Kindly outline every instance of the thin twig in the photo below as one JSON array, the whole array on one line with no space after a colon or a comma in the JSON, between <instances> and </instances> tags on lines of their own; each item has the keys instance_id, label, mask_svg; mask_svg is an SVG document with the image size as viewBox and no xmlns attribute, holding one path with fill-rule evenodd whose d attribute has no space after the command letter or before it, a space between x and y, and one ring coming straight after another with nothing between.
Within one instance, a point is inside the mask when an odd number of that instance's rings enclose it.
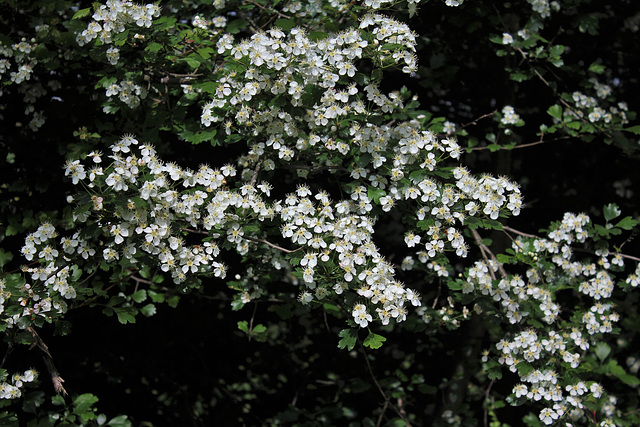
<instances>
[{"instance_id":1,"label":"thin twig","mask_svg":"<svg viewBox=\"0 0 640 427\"><path fill-rule=\"evenodd\" d=\"M479 121L485 118L490 117L497 113L497 110L495 110L491 112L483 115L477 118L476 118L470 122L467 123L460 126L460 129L463 129L467 127L472 125L476 125Z\"/></svg>"},{"instance_id":2,"label":"thin twig","mask_svg":"<svg viewBox=\"0 0 640 427\"><path fill-rule=\"evenodd\" d=\"M511 150L530 147L546 143L558 141L562 140L566 140L580 137L580 135L572 136L564 136L555 138L548 140L543 140L544 135L541 135L541 137L538 141L522 144L516 145L511 147L507 146L500 146L497 150ZM484 150L491 149L487 146L480 147L471 147L466 150L471 150L473 151L480 150Z\"/></svg>"},{"instance_id":3,"label":"thin twig","mask_svg":"<svg viewBox=\"0 0 640 427\"><path fill-rule=\"evenodd\" d=\"M536 238L540 239L540 237L535 235L525 233L507 226L503 226L505 225L502 226L503 230L511 232L525 237Z\"/></svg>"},{"instance_id":4,"label":"thin twig","mask_svg":"<svg viewBox=\"0 0 640 427\"><path fill-rule=\"evenodd\" d=\"M271 247L282 251L288 253L293 253L298 251L302 249L302 247L300 247L294 250L287 249L274 244L263 239L260 239L248 236L242 236L242 238L249 240L258 242L263 243Z\"/></svg>"},{"instance_id":5,"label":"thin twig","mask_svg":"<svg viewBox=\"0 0 640 427\"><path fill-rule=\"evenodd\" d=\"M491 380L491 381L485 392L485 401L489 400L490 391L492 387L495 382L495 380ZM484 412L484 426L487 427L488 425L488 409L485 405Z\"/></svg>"},{"instance_id":6,"label":"thin twig","mask_svg":"<svg viewBox=\"0 0 640 427\"><path fill-rule=\"evenodd\" d=\"M265 10L271 13L275 13L279 16L286 19L291 19L291 17L282 13L279 11L275 9L271 9L257 3L257 2L250 0L245 0L245 3L250 3L258 7L263 10Z\"/></svg>"},{"instance_id":7,"label":"thin twig","mask_svg":"<svg viewBox=\"0 0 640 427\"><path fill-rule=\"evenodd\" d=\"M613 255L618 255L624 258L625 258L640 262L640 258L634 256L623 254L618 252Z\"/></svg>"},{"instance_id":8,"label":"thin twig","mask_svg":"<svg viewBox=\"0 0 640 427\"><path fill-rule=\"evenodd\" d=\"M380 427L382 423L384 416L384 415L389 404L389 400L385 400L382 410L382 411L380 414L376 423L376 427Z\"/></svg>"},{"instance_id":9,"label":"thin twig","mask_svg":"<svg viewBox=\"0 0 640 427\"><path fill-rule=\"evenodd\" d=\"M249 183L249 185L254 186L256 181L261 167L261 162L258 162L251 179Z\"/></svg>"},{"instance_id":10,"label":"thin twig","mask_svg":"<svg viewBox=\"0 0 640 427\"><path fill-rule=\"evenodd\" d=\"M376 387L381 394L385 401L385 408L390 405L392 408L405 423L407 427L411 427L410 423L401 409L390 403L390 398L386 394L377 380L374 373L370 363L368 359L367 353L363 345L359 341L359 347L362 353L364 358L370 375Z\"/></svg>"},{"instance_id":11,"label":"thin twig","mask_svg":"<svg viewBox=\"0 0 640 427\"><path fill-rule=\"evenodd\" d=\"M490 266L489 258L491 258L491 261L497 265L500 272L503 277L507 279L508 275L491 250L483 243L482 244L482 239L476 229L470 229L473 235L475 240L481 251L483 257L487 262L489 267L489 271L493 279L496 280L496 277L492 270Z\"/></svg>"}]
</instances>

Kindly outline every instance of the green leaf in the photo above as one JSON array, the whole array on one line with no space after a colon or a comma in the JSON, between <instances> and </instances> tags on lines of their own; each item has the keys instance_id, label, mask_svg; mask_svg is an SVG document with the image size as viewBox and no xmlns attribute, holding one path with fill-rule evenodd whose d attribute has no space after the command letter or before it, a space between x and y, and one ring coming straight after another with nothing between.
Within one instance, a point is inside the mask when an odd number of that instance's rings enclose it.
<instances>
[{"instance_id":1,"label":"green leaf","mask_svg":"<svg viewBox=\"0 0 640 427\"><path fill-rule=\"evenodd\" d=\"M157 310L155 305L151 303L150 303L146 305L140 310L143 315L147 317L150 317L156 314Z\"/></svg>"},{"instance_id":2,"label":"green leaf","mask_svg":"<svg viewBox=\"0 0 640 427\"><path fill-rule=\"evenodd\" d=\"M594 62L594 63L590 65L589 70L591 72L597 74L602 74L604 73L606 69L604 65L597 63Z\"/></svg>"},{"instance_id":3,"label":"green leaf","mask_svg":"<svg viewBox=\"0 0 640 427\"><path fill-rule=\"evenodd\" d=\"M3 249L0 249L0 268L1 268L13 259L13 254L9 252L7 252Z\"/></svg>"},{"instance_id":4,"label":"green leaf","mask_svg":"<svg viewBox=\"0 0 640 427\"><path fill-rule=\"evenodd\" d=\"M328 37L329 35L325 32L317 31L313 31L309 33L308 38L312 41L316 41L324 39Z\"/></svg>"},{"instance_id":5,"label":"green leaf","mask_svg":"<svg viewBox=\"0 0 640 427\"><path fill-rule=\"evenodd\" d=\"M275 21L275 26L280 28L284 31L288 31L294 27L296 26L296 25L295 21L287 19L284 19L280 18Z\"/></svg>"},{"instance_id":6,"label":"green leaf","mask_svg":"<svg viewBox=\"0 0 640 427\"><path fill-rule=\"evenodd\" d=\"M137 322L136 321L134 313L138 310L133 309L129 307L128 308L114 307L113 309L117 316L118 320L121 324L133 323Z\"/></svg>"},{"instance_id":7,"label":"green leaf","mask_svg":"<svg viewBox=\"0 0 640 427\"><path fill-rule=\"evenodd\" d=\"M92 407L99 399L94 395L90 393L85 393L75 398L73 403L74 407L73 412L81 418L85 422L94 419L96 416L93 411Z\"/></svg>"},{"instance_id":8,"label":"green leaf","mask_svg":"<svg viewBox=\"0 0 640 427\"><path fill-rule=\"evenodd\" d=\"M499 367L494 369L491 369L487 374L488 378L492 380L498 380L502 378L502 372Z\"/></svg>"},{"instance_id":9,"label":"green leaf","mask_svg":"<svg viewBox=\"0 0 640 427\"><path fill-rule=\"evenodd\" d=\"M343 338L338 342L338 348L343 349L346 347L350 352L354 348L357 340L357 335L358 329L345 329L339 332L339 336Z\"/></svg>"},{"instance_id":10,"label":"green leaf","mask_svg":"<svg viewBox=\"0 0 640 427\"><path fill-rule=\"evenodd\" d=\"M154 303L163 303L165 300L165 295L160 293L154 292L156 291L149 290L148 293Z\"/></svg>"},{"instance_id":11,"label":"green leaf","mask_svg":"<svg viewBox=\"0 0 640 427\"><path fill-rule=\"evenodd\" d=\"M556 104L556 105L551 106L547 111L548 114L555 118L560 119L561 119L562 115L562 107Z\"/></svg>"},{"instance_id":12,"label":"green leaf","mask_svg":"<svg viewBox=\"0 0 640 427\"><path fill-rule=\"evenodd\" d=\"M619 365L616 360L612 359L609 363L608 366L610 373L615 376L624 383L631 386L636 386L640 384L640 379L633 375L627 374L624 368Z\"/></svg>"},{"instance_id":13,"label":"green leaf","mask_svg":"<svg viewBox=\"0 0 640 427\"><path fill-rule=\"evenodd\" d=\"M249 331L248 322L246 321L239 321L237 324L238 329L241 331L248 333Z\"/></svg>"},{"instance_id":14,"label":"green leaf","mask_svg":"<svg viewBox=\"0 0 640 427\"><path fill-rule=\"evenodd\" d=\"M520 82L524 81L528 79L528 76L524 74L520 73L511 73L510 75L510 79L515 81Z\"/></svg>"},{"instance_id":15,"label":"green leaf","mask_svg":"<svg viewBox=\"0 0 640 427\"><path fill-rule=\"evenodd\" d=\"M377 204L380 204L380 198L385 196L386 192L382 189L376 187L370 186L368 188L367 195L370 200Z\"/></svg>"},{"instance_id":16,"label":"green leaf","mask_svg":"<svg viewBox=\"0 0 640 427\"><path fill-rule=\"evenodd\" d=\"M226 31L227 31L232 34L234 34L238 33L248 26L247 22L241 19L236 19L238 20L231 21L226 27Z\"/></svg>"},{"instance_id":17,"label":"green leaf","mask_svg":"<svg viewBox=\"0 0 640 427\"><path fill-rule=\"evenodd\" d=\"M472 229L476 229L482 226L482 220L478 218L469 216L465 220L465 224L468 228Z\"/></svg>"},{"instance_id":18,"label":"green leaf","mask_svg":"<svg viewBox=\"0 0 640 427\"><path fill-rule=\"evenodd\" d=\"M81 9L76 12L75 13L72 18L72 20L80 19L85 17L91 14L91 8L84 8L86 9Z\"/></svg>"},{"instance_id":19,"label":"green leaf","mask_svg":"<svg viewBox=\"0 0 640 427\"><path fill-rule=\"evenodd\" d=\"M205 141L212 141L217 133L217 129L212 129L204 131L194 132L186 130L180 133L179 136L184 139L184 140L193 144L199 144Z\"/></svg>"},{"instance_id":20,"label":"green leaf","mask_svg":"<svg viewBox=\"0 0 640 427\"><path fill-rule=\"evenodd\" d=\"M621 211L619 207L614 203L610 203L609 205L604 206L603 211L604 216L606 221L608 222L618 217L621 213Z\"/></svg>"},{"instance_id":21,"label":"green leaf","mask_svg":"<svg viewBox=\"0 0 640 427\"><path fill-rule=\"evenodd\" d=\"M627 230L632 230L637 224L638 226L638 221L629 216L628 216L620 220L616 225L616 227L621 228Z\"/></svg>"},{"instance_id":22,"label":"green leaf","mask_svg":"<svg viewBox=\"0 0 640 427\"><path fill-rule=\"evenodd\" d=\"M608 357L611 352L611 347L607 344L604 342L599 342L596 347L595 349L595 353L599 360L603 361Z\"/></svg>"},{"instance_id":23,"label":"green leaf","mask_svg":"<svg viewBox=\"0 0 640 427\"><path fill-rule=\"evenodd\" d=\"M267 329L267 327L261 324L258 324L253 328L251 332L257 334L264 333Z\"/></svg>"},{"instance_id":24,"label":"green leaf","mask_svg":"<svg viewBox=\"0 0 640 427\"><path fill-rule=\"evenodd\" d=\"M155 42L151 42L145 49L145 51L153 53L157 52L163 48L163 45Z\"/></svg>"},{"instance_id":25,"label":"green leaf","mask_svg":"<svg viewBox=\"0 0 640 427\"><path fill-rule=\"evenodd\" d=\"M640 125L636 125L628 128L622 129L628 132L635 133L633 134L640 135Z\"/></svg>"},{"instance_id":26,"label":"green leaf","mask_svg":"<svg viewBox=\"0 0 640 427\"><path fill-rule=\"evenodd\" d=\"M214 51L212 48L208 47L204 47L204 48L197 49L198 54L203 58L205 59L209 59Z\"/></svg>"},{"instance_id":27,"label":"green leaf","mask_svg":"<svg viewBox=\"0 0 640 427\"><path fill-rule=\"evenodd\" d=\"M137 303L140 303L147 299L147 294L146 290L142 289L143 290L140 290L131 295L133 300Z\"/></svg>"},{"instance_id":28,"label":"green leaf","mask_svg":"<svg viewBox=\"0 0 640 427\"><path fill-rule=\"evenodd\" d=\"M201 62L199 58L195 55L193 54L183 59L188 63L188 64L191 68L196 69L200 66Z\"/></svg>"},{"instance_id":29,"label":"green leaf","mask_svg":"<svg viewBox=\"0 0 640 427\"><path fill-rule=\"evenodd\" d=\"M534 369L529 363L522 361L516 365L517 370L520 377L524 377L525 376L531 372L535 370Z\"/></svg>"},{"instance_id":30,"label":"green leaf","mask_svg":"<svg viewBox=\"0 0 640 427\"><path fill-rule=\"evenodd\" d=\"M381 347L386 340L386 338L380 335L375 334L371 331L369 331L369 335L367 337L363 342L364 346L374 349L377 349Z\"/></svg>"},{"instance_id":31,"label":"green leaf","mask_svg":"<svg viewBox=\"0 0 640 427\"><path fill-rule=\"evenodd\" d=\"M292 304L288 303L284 303L286 304L277 305L273 305L268 308L268 311L274 312L283 320L287 320L293 316L294 314L292 310Z\"/></svg>"},{"instance_id":32,"label":"green leaf","mask_svg":"<svg viewBox=\"0 0 640 427\"><path fill-rule=\"evenodd\" d=\"M115 417L108 422L106 426L115 427L131 427L131 423L126 415L122 415Z\"/></svg>"}]
</instances>

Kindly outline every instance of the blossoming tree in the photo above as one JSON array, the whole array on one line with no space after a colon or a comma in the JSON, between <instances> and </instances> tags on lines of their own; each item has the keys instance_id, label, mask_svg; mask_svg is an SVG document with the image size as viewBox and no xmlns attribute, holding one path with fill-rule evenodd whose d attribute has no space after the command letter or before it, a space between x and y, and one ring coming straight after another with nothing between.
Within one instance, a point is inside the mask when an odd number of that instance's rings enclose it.
<instances>
[{"instance_id":1,"label":"blossoming tree","mask_svg":"<svg viewBox=\"0 0 640 427\"><path fill-rule=\"evenodd\" d=\"M190 420L194 426L218 422L256 425L507 425L636 425L639 357L636 303L640 269L633 251L637 206L632 203L637 173L629 168L638 152L635 106L624 99L636 89L631 42L639 27L630 2L604 7L595 2L530 0L497 5L474 1L232 1L170 1L145 5L122 0L91 4L61 0L7 3L1 6L0 63L3 136L0 242L0 324L6 348L0 367L1 424L126 426ZM120 331L139 329L140 319L151 325L148 334L170 344L187 335L209 378L188 372L168 386L159 367L168 354L150 353L148 370L114 374L114 364L78 344L95 335L99 346L119 346ZM82 376L98 372L145 402L138 412ZM624 30L610 42L619 56L583 47L613 28ZM174 308L181 328L198 333L165 329L160 318ZM70 351L82 362L71 373L63 355ZM189 370L190 360L177 358L170 371ZM218 339L208 333L214 323Z\"/></svg>"}]
</instances>

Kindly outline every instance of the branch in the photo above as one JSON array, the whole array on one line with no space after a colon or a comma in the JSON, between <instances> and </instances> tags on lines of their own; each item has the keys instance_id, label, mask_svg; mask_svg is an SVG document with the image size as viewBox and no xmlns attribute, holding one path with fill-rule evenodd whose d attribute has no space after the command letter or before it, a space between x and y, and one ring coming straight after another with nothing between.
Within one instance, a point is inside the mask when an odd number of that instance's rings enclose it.
<instances>
[{"instance_id":1,"label":"branch","mask_svg":"<svg viewBox=\"0 0 640 427\"><path fill-rule=\"evenodd\" d=\"M469 122L465 124L461 125L460 129L463 129L467 127L472 125L476 125L478 122L479 121L485 118L490 117L497 113L497 110L495 110L489 113L488 113L476 118L470 122Z\"/></svg>"},{"instance_id":2,"label":"branch","mask_svg":"<svg viewBox=\"0 0 640 427\"><path fill-rule=\"evenodd\" d=\"M507 226L505 226L503 225L502 227L504 231L509 231L514 233L525 237L536 238L540 239L540 237L535 235L525 233Z\"/></svg>"},{"instance_id":3,"label":"branch","mask_svg":"<svg viewBox=\"0 0 640 427\"><path fill-rule=\"evenodd\" d=\"M618 253L614 253L614 255L618 255L624 258L625 258L640 262L640 258L638 257L633 256L624 254L617 252Z\"/></svg>"},{"instance_id":4,"label":"branch","mask_svg":"<svg viewBox=\"0 0 640 427\"><path fill-rule=\"evenodd\" d=\"M482 255L485 260L490 266L489 260L489 256L493 262L497 265L499 270L502 277L507 278L508 275L493 253L486 245L482 243L482 239L477 230L471 228L471 231L477 244L481 251ZM489 271L493 279L495 280L497 279L494 273L490 267Z\"/></svg>"},{"instance_id":5,"label":"branch","mask_svg":"<svg viewBox=\"0 0 640 427\"><path fill-rule=\"evenodd\" d=\"M505 146L500 146L498 150L512 150L522 148L527 148L532 146L539 145L544 143L553 142L561 140L566 140L580 137L580 135L572 136L567 135L560 137L555 138L548 140L543 140L544 135L542 135L538 141L522 144L516 145L511 147ZM471 151L480 150L485 150L490 148L487 146L480 147L475 147L465 148L468 150L473 150Z\"/></svg>"},{"instance_id":6,"label":"branch","mask_svg":"<svg viewBox=\"0 0 640 427\"><path fill-rule=\"evenodd\" d=\"M298 251L302 249L302 247L300 247L294 250L287 249L274 244L266 240L247 236L242 236L242 238L253 241L263 243L273 248L277 249L286 253L293 253Z\"/></svg>"},{"instance_id":7,"label":"branch","mask_svg":"<svg viewBox=\"0 0 640 427\"><path fill-rule=\"evenodd\" d=\"M274 13L283 18L288 19L292 19L290 16L286 15L275 9L268 8L254 1L250 0L245 0L245 3L249 3L254 5L258 7L263 10L266 10L267 12Z\"/></svg>"},{"instance_id":8,"label":"branch","mask_svg":"<svg viewBox=\"0 0 640 427\"><path fill-rule=\"evenodd\" d=\"M374 373L370 363L368 359L367 353L364 347L361 342L358 342L359 346L364 358L370 375L376 387L381 394L385 401L382 414L380 416L376 425L379 426L382 420L382 418L387 407L390 406L405 423L406 427L412 427L408 419L407 419L405 411L390 402L390 397L388 397L377 380ZM398 399L400 405L402 400Z\"/></svg>"},{"instance_id":9,"label":"branch","mask_svg":"<svg viewBox=\"0 0 640 427\"><path fill-rule=\"evenodd\" d=\"M64 381L55 367L53 363L53 359L51 355L47 346L34 329L31 326L26 329L32 334L36 341L33 346L37 346L42 352L42 356L46 367L50 374L54 389L56 393L61 394L65 396L68 394L64 388L62 384Z\"/></svg>"}]
</instances>

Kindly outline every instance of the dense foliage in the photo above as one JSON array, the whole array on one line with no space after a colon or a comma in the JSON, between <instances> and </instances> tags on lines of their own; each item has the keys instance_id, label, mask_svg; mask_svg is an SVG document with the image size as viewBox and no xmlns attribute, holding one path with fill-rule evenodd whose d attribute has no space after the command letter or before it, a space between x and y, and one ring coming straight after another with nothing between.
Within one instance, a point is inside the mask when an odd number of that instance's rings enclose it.
<instances>
[{"instance_id":1,"label":"dense foliage","mask_svg":"<svg viewBox=\"0 0 640 427\"><path fill-rule=\"evenodd\" d=\"M632 0L608 4L590 0L463 1L173 0L158 3L0 0L0 178L0 325L4 347L0 370L0 425L354 425L565 425L638 426L639 316L636 194L640 126L636 123L639 57L635 48L640 11Z\"/></svg>"}]
</instances>

